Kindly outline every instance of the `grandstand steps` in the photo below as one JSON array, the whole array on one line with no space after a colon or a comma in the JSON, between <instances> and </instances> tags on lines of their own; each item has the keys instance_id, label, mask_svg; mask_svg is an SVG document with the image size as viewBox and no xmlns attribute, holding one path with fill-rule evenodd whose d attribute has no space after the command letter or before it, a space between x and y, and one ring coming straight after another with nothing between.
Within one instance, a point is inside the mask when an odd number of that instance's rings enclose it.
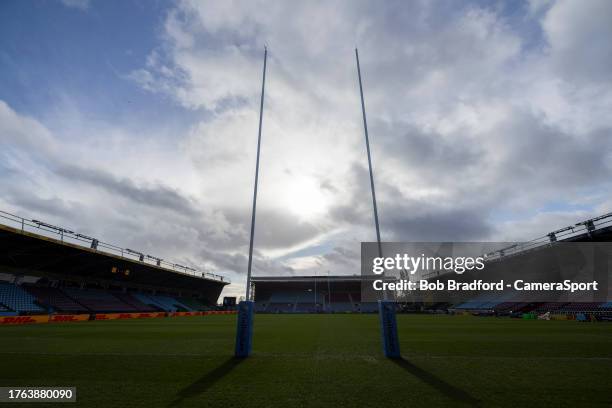
<instances>
[{"instance_id":1,"label":"grandstand steps","mask_svg":"<svg viewBox=\"0 0 612 408\"><path fill-rule=\"evenodd\" d=\"M76 305L80 306L84 309L88 311L94 311L90 309L83 304L78 301L78 300L71 297L66 294L65 293L66 298L70 300L76 304ZM64 311L66 311L65 309Z\"/></svg>"},{"instance_id":2,"label":"grandstand steps","mask_svg":"<svg viewBox=\"0 0 612 408\"><path fill-rule=\"evenodd\" d=\"M27 285L29 286L23 286L29 293L36 297L37 301L46 307L50 312L79 313L89 312L90 310L76 300L71 298L60 289L52 287Z\"/></svg>"},{"instance_id":3,"label":"grandstand steps","mask_svg":"<svg viewBox=\"0 0 612 408\"><path fill-rule=\"evenodd\" d=\"M68 296L87 308L92 311L101 312L135 312L139 311L132 306L120 300L111 293L112 292L95 289L86 289L66 288L62 291Z\"/></svg>"},{"instance_id":4,"label":"grandstand steps","mask_svg":"<svg viewBox=\"0 0 612 408\"><path fill-rule=\"evenodd\" d=\"M133 297L135 297L142 302L149 305L160 308L164 311L168 312L187 311L193 311L195 310L185 305L176 299L169 296L138 293L134 293Z\"/></svg>"},{"instance_id":5,"label":"grandstand steps","mask_svg":"<svg viewBox=\"0 0 612 408\"><path fill-rule=\"evenodd\" d=\"M181 297L179 297L175 299L180 302L182 304L189 307L194 310L197 311L205 311L209 309L208 307L195 298Z\"/></svg>"},{"instance_id":6,"label":"grandstand steps","mask_svg":"<svg viewBox=\"0 0 612 408\"><path fill-rule=\"evenodd\" d=\"M134 297L128 293L115 293L113 295L123 302L128 304L137 310L143 312L151 312L164 311L163 309L145 303Z\"/></svg>"}]
</instances>

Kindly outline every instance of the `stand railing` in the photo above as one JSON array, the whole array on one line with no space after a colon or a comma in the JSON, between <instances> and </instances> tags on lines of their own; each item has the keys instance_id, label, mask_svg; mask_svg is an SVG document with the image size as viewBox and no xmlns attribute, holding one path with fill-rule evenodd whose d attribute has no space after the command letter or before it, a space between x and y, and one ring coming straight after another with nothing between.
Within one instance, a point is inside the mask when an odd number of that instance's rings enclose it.
<instances>
[{"instance_id":1,"label":"stand railing","mask_svg":"<svg viewBox=\"0 0 612 408\"><path fill-rule=\"evenodd\" d=\"M175 263L150 255L134 250L117 246L73 231L37 220L30 220L4 211L0 211L0 222L10 227L16 227L23 232L32 232L64 242L86 247L100 252L110 254L134 261L134 260L153 265L169 269L175 272L208 279L230 283L226 278L220 275L209 272L202 272L194 268Z\"/></svg>"}]
</instances>

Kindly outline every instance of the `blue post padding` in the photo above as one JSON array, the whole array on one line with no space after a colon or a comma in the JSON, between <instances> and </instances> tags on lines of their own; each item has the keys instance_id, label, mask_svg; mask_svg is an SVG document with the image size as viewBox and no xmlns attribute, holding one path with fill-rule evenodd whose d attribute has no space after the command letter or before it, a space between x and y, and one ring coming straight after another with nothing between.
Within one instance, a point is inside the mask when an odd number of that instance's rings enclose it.
<instances>
[{"instance_id":1,"label":"blue post padding","mask_svg":"<svg viewBox=\"0 0 612 408\"><path fill-rule=\"evenodd\" d=\"M387 358L401 358L397 327L395 302L386 300L382 300L378 302L379 310L379 315L381 327L381 331L384 353Z\"/></svg>"},{"instance_id":2,"label":"blue post padding","mask_svg":"<svg viewBox=\"0 0 612 408\"><path fill-rule=\"evenodd\" d=\"M254 312L254 301L243 301L239 303L238 310L237 326L235 350L235 357L241 358L245 358L249 356L251 352L252 346L253 322Z\"/></svg>"}]
</instances>

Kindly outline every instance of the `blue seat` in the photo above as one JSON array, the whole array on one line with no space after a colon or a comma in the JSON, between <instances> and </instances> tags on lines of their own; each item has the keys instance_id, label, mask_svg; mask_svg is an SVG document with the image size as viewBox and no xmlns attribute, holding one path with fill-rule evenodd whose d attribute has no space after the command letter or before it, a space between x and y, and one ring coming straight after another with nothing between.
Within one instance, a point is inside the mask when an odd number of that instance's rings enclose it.
<instances>
[{"instance_id":1,"label":"blue seat","mask_svg":"<svg viewBox=\"0 0 612 408\"><path fill-rule=\"evenodd\" d=\"M5 307L3 311L26 312L45 312L45 309L36 304L36 298L18 286L14 284L6 282L0 282L0 303Z\"/></svg>"}]
</instances>

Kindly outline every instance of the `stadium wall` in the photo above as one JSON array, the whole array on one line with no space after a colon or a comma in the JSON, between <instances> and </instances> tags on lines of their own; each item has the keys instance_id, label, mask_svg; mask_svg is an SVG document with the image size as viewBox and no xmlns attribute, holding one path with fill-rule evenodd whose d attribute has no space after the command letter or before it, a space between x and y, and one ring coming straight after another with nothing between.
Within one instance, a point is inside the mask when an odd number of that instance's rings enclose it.
<instances>
[{"instance_id":1,"label":"stadium wall","mask_svg":"<svg viewBox=\"0 0 612 408\"><path fill-rule=\"evenodd\" d=\"M39 315L17 316L0 316L0 326L5 325L21 325L30 324L53 323L58 323L81 322L93 320L97 321L106 320L144 319L149 318L162 318L185 317L219 315L227 315L236 314L236 311L208 311L206 312L183 312L167 313L163 312L157 313L129 313L97 314L61 315Z\"/></svg>"}]
</instances>

